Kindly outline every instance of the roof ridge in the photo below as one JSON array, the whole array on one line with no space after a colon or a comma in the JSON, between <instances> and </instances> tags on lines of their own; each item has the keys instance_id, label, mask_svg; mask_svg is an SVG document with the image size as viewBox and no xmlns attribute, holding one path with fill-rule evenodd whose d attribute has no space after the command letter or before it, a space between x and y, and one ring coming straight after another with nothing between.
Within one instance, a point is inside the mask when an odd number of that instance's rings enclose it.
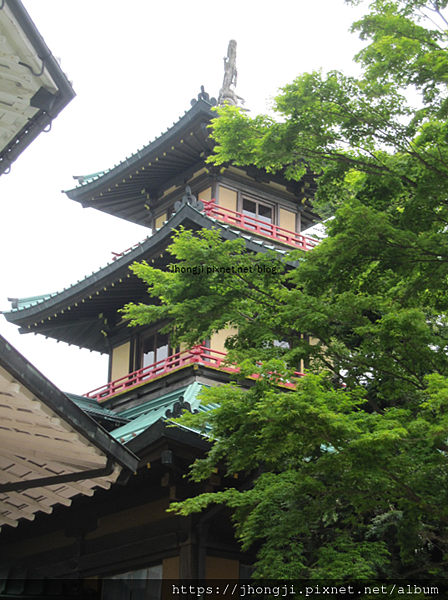
<instances>
[{"instance_id":1,"label":"roof ridge","mask_svg":"<svg viewBox=\"0 0 448 600\"><path fill-rule=\"evenodd\" d=\"M129 166L129 161L136 157L141 158L141 154L140 153L145 151L153 144L163 136L169 133L175 127L190 113L198 109L196 107L203 103L212 108L214 106L211 102L204 99L205 98L201 98L195 102L189 110L184 111L183 115L179 116L178 120L176 121L164 131L157 135L145 145L117 164L112 167L93 174L93 178L91 180L92 175L81 176L73 176L73 178L78 180L79 185L74 188L67 190L62 190L62 193L66 193L81 189L83 187L87 186L91 183L95 182L125 163ZM87 179L91 179L88 182Z\"/></svg>"}]
</instances>

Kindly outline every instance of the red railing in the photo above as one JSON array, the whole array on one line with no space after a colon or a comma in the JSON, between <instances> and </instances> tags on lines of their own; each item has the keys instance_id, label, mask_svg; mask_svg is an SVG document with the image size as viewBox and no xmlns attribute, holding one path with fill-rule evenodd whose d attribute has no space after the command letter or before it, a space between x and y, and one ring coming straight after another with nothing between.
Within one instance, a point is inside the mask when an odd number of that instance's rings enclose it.
<instances>
[{"instance_id":1,"label":"red railing","mask_svg":"<svg viewBox=\"0 0 448 600\"><path fill-rule=\"evenodd\" d=\"M229 224L246 230L258 235L265 236L283 243L294 246L306 251L311 250L319 244L317 240L282 228L271 223L267 223L263 221L226 208L215 204L215 200L209 201L202 200L206 215Z\"/></svg>"},{"instance_id":2,"label":"red railing","mask_svg":"<svg viewBox=\"0 0 448 600\"><path fill-rule=\"evenodd\" d=\"M236 372L236 369L223 365L227 354L215 350L211 350L203 346L195 346L190 350L179 352L120 378L84 394L85 397L91 398L101 401L112 396L142 383L149 381L186 365L197 363L205 364L230 372Z\"/></svg>"},{"instance_id":3,"label":"red railing","mask_svg":"<svg viewBox=\"0 0 448 600\"><path fill-rule=\"evenodd\" d=\"M202 345L195 346L190 350L179 352L164 359L147 366L84 394L85 397L102 401L140 384L145 383L171 372L186 365L197 363L216 368L231 373L236 373L240 370L225 363L226 353L210 349ZM282 386L293 388L295 383L279 380L278 384ZM304 375L296 371L295 376L300 377ZM259 374L254 374L252 378L258 378Z\"/></svg>"}]
</instances>

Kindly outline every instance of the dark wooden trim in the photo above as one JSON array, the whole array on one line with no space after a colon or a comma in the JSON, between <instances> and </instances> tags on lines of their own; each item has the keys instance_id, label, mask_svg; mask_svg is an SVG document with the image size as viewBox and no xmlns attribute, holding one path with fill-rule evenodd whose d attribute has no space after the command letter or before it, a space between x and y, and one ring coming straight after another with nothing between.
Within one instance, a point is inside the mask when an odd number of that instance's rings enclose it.
<instances>
[{"instance_id":1,"label":"dark wooden trim","mask_svg":"<svg viewBox=\"0 0 448 600\"><path fill-rule=\"evenodd\" d=\"M136 338L135 334L130 336L130 343L129 364L129 373L132 373L134 370L135 350Z\"/></svg>"},{"instance_id":2,"label":"dark wooden trim","mask_svg":"<svg viewBox=\"0 0 448 600\"><path fill-rule=\"evenodd\" d=\"M112 373L113 355L113 347L110 347L109 352L108 374L108 382L111 382L112 380Z\"/></svg>"},{"instance_id":3,"label":"dark wooden trim","mask_svg":"<svg viewBox=\"0 0 448 600\"><path fill-rule=\"evenodd\" d=\"M61 475L57 475L29 480L29 479L11 483L4 484L0 484L0 493L15 492L25 491L25 490L78 481L105 477L112 474L115 466L114 462L109 458L108 458L106 466L102 468Z\"/></svg>"},{"instance_id":4,"label":"dark wooden trim","mask_svg":"<svg viewBox=\"0 0 448 600\"><path fill-rule=\"evenodd\" d=\"M216 177L217 176L213 176L212 183L212 199L215 199L219 205L219 182Z\"/></svg>"}]
</instances>

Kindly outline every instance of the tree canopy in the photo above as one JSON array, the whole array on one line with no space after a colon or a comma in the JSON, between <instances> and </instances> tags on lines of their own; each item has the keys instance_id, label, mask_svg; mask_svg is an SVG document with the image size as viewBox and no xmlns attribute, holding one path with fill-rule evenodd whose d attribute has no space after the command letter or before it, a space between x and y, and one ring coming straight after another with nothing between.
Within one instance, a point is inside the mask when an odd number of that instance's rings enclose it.
<instances>
[{"instance_id":1,"label":"tree canopy","mask_svg":"<svg viewBox=\"0 0 448 600\"><path fill-rule=\"evenodd\" d=\"M241 241L221 242L218 232L178 232L169 251L182 266L271 266L248 275L238 272L204 274L160 272L144 264L132 267L148 284L149 294L161 302L156 305L128 305L125 312L135 325L169 318L173 338L193 345L230 325L239 331L228 340L229 360L238 363L243 374L261 373L252 389L243 390L236 384L209 389L203 400L220 404L210 412L185 417L198 430L210 424L215 444L207 457L193 465L193 478L208 477L216 465L230 472L258 472L252 487L242 492L231 489L190 499L176 508L185 514L222 501L235 509L236 533L244 548L260 542L256 575L265 578L443 578L448 562L448 321L448 94L448 63L445 0L373 0L366 15L351 28L367 43L356 59L364 69L359 80L336 72L303 74L280 91L272 106L279 117L253 116L231 106L222 107L213 124L214 164L254 165L299 181L307 168L315 173L318 185L315 208L334 217L327 226L328 237L310 252L247 254ZM309 367L305 378L293 379L303 359ZM295 391L278 386L285 380L296 381Z\"/></svg>"}]
</instances>

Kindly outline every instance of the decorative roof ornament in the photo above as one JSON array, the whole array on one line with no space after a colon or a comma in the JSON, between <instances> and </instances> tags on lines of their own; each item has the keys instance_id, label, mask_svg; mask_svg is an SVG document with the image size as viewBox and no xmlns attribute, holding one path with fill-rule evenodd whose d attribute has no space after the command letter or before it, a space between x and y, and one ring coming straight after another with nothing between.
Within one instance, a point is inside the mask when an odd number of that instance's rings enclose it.
<instances>
[{"instance_id":1,"label":"decorative roof ornament","mask_svg":"<svg viewBox=\"0 0 448 600\"><path fill-rule=\"evenodd\" d=\"M200 412L196 409L192 410L190 403L184 401L184 396L180 396L178 401L173 405L172 409L166 410L165 415L168 419L171 419L180 417L184 411L189 412L193 414L197 414Z\"/></svg>"},{"instance_id":2,"label":"decorative roof ornament","mask_svg":"<svg viewBox=\"0 0 448 600\"><path fill-rule=\"evenodd\" d=\"M216 98L210 98L209 94L206 92L204 87L202 84L201 88L201 92L198 94L197 99L193 98L190 103L191 103L191 106L195 106L193 105L200 100L204 100L208 102L214 107L217 103Z\"/></svg>"},{"instance_id":3,"label":"decorative roof ornament","mask_svg":"<svg viewBox=\"0 0 448 600\"><path fill-rule=\"evenodd\" d=\"M199 211L204 211L204 205L202 201L198 201L195 196L191 192L190 186L186 186L184 195L181 201L177 201L174 206L174 212L178 212L183 205L188 204Z\"/></svg>"},{"instance_id":4,"label":"decorative roof ornament","mask_svg":"<svg viewBox=\"0 0 448 600\"><path fill-rule=\"evenodd\" d=\"M219 94L218 105L222 105L226 103L232 105L237 106L240 99L243 105L244 103L244 99L237 95L235 91L230 87L236 87L237 83L236 52L237 44L236 40L230 40L228 50L227 57L224 57L224 75L223 84Z\"/></svg>"}]
</instances>

